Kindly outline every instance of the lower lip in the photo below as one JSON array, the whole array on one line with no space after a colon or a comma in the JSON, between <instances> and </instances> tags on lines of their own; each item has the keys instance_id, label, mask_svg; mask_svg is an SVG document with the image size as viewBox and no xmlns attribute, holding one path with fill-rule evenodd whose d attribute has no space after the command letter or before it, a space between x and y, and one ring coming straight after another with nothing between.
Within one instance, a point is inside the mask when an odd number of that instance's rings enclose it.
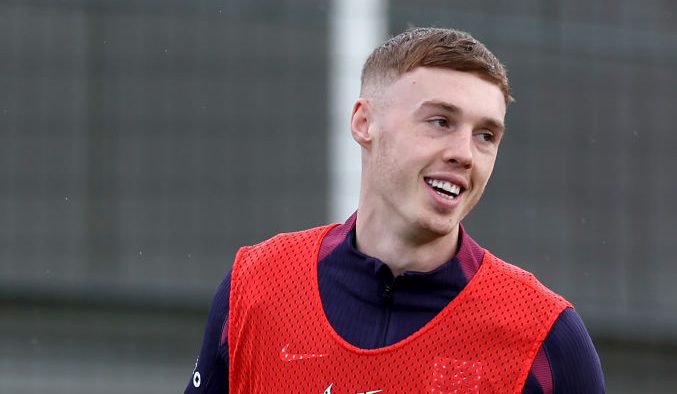
<instances>
[{"instance_id":1,"label":"lower lip","mask_svg":"<svg viewBox=\"0 0 677 394\"><path fill-rule=\"evenodd\" d=\"M434 188L424 181L425 185L437 204L445 208L452 208L456 207L459 203L463 195L463 192L454 198L450 199L441 195Z\"/></svg>"}]
</instances>

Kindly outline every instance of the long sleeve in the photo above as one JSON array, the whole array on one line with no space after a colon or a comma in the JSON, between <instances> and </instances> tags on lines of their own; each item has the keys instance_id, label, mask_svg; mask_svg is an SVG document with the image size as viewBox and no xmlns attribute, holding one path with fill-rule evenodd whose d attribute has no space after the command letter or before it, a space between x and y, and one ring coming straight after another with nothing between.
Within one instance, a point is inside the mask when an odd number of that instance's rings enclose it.
<instances>
[{"instance_id":1,"label":"long sleeve","mask_svg":"<svg viewBox=\"0 0 677 394\"><path fill-rule=\"evenodd\" d=\"M184 392L186 394L196 394L200 393L221 394L228 393L228 345L227 340L222 345L221 340L223 330L227 330L227 324L229 312L229 305L231 282L231 276L230 271L219 286L213 299L206 326L201 350L194 369Z\"/></svg>"}]
</instances>

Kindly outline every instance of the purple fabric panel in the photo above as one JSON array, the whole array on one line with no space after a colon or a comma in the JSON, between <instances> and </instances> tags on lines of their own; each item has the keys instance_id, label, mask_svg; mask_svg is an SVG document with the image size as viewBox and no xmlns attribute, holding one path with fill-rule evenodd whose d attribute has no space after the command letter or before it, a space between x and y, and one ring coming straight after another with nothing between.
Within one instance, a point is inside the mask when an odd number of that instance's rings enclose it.
<instances>
[{"instance_id":1,"label":"purple fabric panel","mask_svg":"<svg viewBox=\"0 0 677 394\"><path fill-rule=\"evenodd\" d=\"M346 221L344 224L335 227L329 231L323 240L319 252L318 261L321 261L335 249L339 244L345 240L346 236L354 226L357 218L357 212L354 212Z\"/></svg>"},{"instance_id":2,"label":"purple fabric panel","mask_svg":"<svg viewBox=\"0 0 677 394\"><path fill-rule=\"evenodd\" d=\"M468 282L472 278L479 269L483 259L485 250L469 236L461 224L459 232L460 246L458 251L456 257Z\"/></svg>"},{"instance_id":3,"label":"purple fabric panel","mask_svg":"<svg viewBox=\"0 0 677 394\"><path fill-rule=\"evenodd\" d=\"M541 346L531 367L531 372L534 376L540 385L542 390L543 394L552 394L553 390L552 373L549 361L545 352L543 346Z\"/></svg>"}]
</instances>

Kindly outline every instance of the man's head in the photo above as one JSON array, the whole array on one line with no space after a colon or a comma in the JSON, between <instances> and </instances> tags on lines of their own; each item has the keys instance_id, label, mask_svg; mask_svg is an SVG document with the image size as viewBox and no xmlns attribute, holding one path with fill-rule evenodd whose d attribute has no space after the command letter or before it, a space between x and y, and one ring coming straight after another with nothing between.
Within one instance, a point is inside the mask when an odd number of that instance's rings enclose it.
<instances>
[{"instance_id":1,"label":"man's head","mask_svg":"<svg viewBox=\"0 0 677 394\"><path fill-rule=\"evenodd\" d=\"M444 68L473 73L484 79L497 85L503 93L506 105L513 100L511 96L505 68L491 52L480 42L475 39L468 33L451 29L435 28L414 28L400 34L388 40L372 52L363 66L362 72L361 95L365 97L372 96L400 76L419 67Z\"/></svg>"},{"instance_id":2,"label":"man's head","mask_svg":"<svg viewBox=\"0 0 677 394\"><path fill-rule=\"evenodd\" d=\"M373 223L383 221L380 231L393 231L413 242L429 242L434 239L455 237L460 222L479 200L492 172L504 128L504 120L507 103L511 100L504 68L484 46L465 33L443 29L415 29L396 36L374 51L364 66L361 96L354 105L351 125L353 137L362 146L362 177L358 224L359 231L360 217Z\"/></svg>"}]
</instances>

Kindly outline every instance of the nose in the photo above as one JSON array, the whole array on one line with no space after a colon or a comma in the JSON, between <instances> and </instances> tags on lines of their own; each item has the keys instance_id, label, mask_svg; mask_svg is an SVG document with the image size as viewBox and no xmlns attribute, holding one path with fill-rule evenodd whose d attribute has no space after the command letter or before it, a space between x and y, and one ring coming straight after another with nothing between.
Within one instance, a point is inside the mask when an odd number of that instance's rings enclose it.
<instances>
[{"instance_id":1,"label":"nose","mask_svg":"<svg viewBox=\"0 0 677 394\"><path fill-rule=\"evenodd\" d=\"M473 162L473 138L471 130L458 130L455 132L449 134L449 139L446 143L446 148L444 152L444 161L459 167L466 169L472 168Z\"/></svg>"}]
</instances>

